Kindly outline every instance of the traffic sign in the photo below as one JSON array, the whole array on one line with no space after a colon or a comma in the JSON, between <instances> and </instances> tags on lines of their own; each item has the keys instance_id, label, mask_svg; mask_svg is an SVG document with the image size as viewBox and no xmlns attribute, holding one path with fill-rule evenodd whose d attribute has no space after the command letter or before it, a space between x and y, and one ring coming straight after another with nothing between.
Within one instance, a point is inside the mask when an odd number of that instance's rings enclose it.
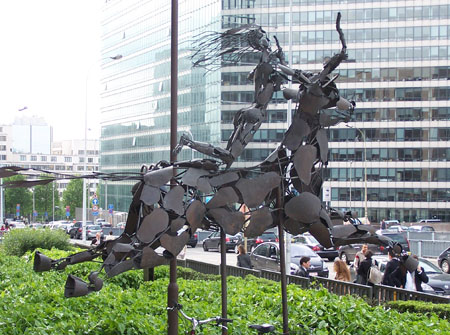
<instances>
[{"instance_id":1,"label":"traffic sign","mask_svg":"<svg viewBox=\"0 0 450 335\"><path fill-rule=\"evenodd\" d=\"M113 214L114 205L113 204L109 204L108 206L108 210L109 214Z\"/></svg>"},{"instance_id":2,"label":"traffic sign","mask_svg":"<svg viewBox=\"0 0 450 335\"><path fill-rule=\"evenodd\" d=\"M93 204L92 209L94 212L98 212L99 207L97 206L99 205L94 205Z\"/></svg>"},{"instance_id":3,"label":"traffic sign","mask_svg":"<svg viewBox=\"0 0 450 335\"><path fill-rule=\"evenodd\" d=\"M98 198L93 198L92 201L93 206L94 205L98 205L98 202L99 204Z\"/></svg>"}]
</instances>

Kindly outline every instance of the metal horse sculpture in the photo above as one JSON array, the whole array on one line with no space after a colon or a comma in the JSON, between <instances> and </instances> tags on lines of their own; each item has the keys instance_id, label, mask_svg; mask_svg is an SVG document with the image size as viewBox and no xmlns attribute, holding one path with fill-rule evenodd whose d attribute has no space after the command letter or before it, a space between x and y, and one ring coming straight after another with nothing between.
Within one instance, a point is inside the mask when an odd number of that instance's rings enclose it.
<instances>
[{"instance_id":1,"label":"metal horse sculpture","mask_svg":"<svg viewBox=\"0 0 450 335\"><path fill-rule=\"evenodd\" d=\"M348 219L334 211L328 211L323 207L319 198L322 184L322 170L327 164L328 142L325 128L350 120L355 104L341 97L334 81L338 76L330 77L331 72L347 57L345 39L340 27L340 13L335 24L343 48L326 63L322 71L317 74L289 68L285 62L283 53L276 39L277 49L272 52L269 39L260 26L248 25L221 33L207 35L200 39L200 51L195 54L194 66L212 67L219 60L241 61L248 51L261 53L260 61L249 76L255 85L254 100L251 105L238 111L233 121L234 129L225 149L195 141L183 135L176 150L181 150L184 145L213 158L170 163L163 161L142 168L141 173L135 175L99 174L88 176L104 179L117 180L126 178L139 180L132 189L133 198L124 232L116 240L103 242L99 245L61 259L53 260L36 251L34 262L34 271L46 271L52 269L62 269L69 265L92 260L101 256L103 260L101 267L111 277L132 269L150 268L169 263L170 259L177 256L197 229L217 229L221 227L228 235L243 232L248 237L258 236L265 230L278 224L281 210L285 229L293 235L308 231L325 247L329 247L358 242L389 244L389 240L375 234L371 226L342 223ZM274 93L281 90L286 99L292 99L296 104L293 121L279 146L261 164L248 168L231 168L232 163L243 151L265 119L266 109ZM72 275L68 277L65 289L65 297L81 296L101 289L103 283L96 272L92 272L86 282ZM282 84L289 80L300 85L298 89L283 89ZM17 168L0 168L0 175L19 173ZM283 200L281 208L276 206L276 193L280 188ZM9 186L30 186L54 180L46 179L27 185L23 182Z\"/></svg>"}]
</instances>

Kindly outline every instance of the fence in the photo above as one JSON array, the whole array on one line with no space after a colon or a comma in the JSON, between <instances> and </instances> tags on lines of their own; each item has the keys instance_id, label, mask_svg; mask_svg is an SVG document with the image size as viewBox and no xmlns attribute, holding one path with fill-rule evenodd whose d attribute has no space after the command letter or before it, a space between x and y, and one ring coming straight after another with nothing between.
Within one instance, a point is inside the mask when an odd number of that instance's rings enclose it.
<instances>
[{"instance_id":1,"label":"fence","mask_svg":"<svg viewBox=\"0 0 450 335\"><path fill-rule=\"evenodd\" d=\"M450 298L442 296L425 293L406 290L382 285L368 286L349 282L345 282L321 277L315 277L307 278L291 275L287 275L287 284L294 284L306 289L318 289L323 287L332 293L339 295L346 295L350 294L362 297L376 304L381 304L388 301L403 300L418 300L435 303L450 303ZM227 275L237 276L243 278L248 275L252 275L274 281L281 281L281 273L264 270L260 271L256 270L227 265ZM208 274L220 274L220 266L187 259L185 260L177 260L177 265L190 268L196 271Z\"/></svg>"},{"instance_id":2,"label":"fence","mask_svg":"<svg viewBox=\"0 0 450 335\"><path fill-rule=\"evenodd\" d=\"M410 249L412 253L417 255L421 257L438 257L442 251L446 250L450 245L450 232L407 232L407 237L410 243Z\"/></svg>"}]
</instances>

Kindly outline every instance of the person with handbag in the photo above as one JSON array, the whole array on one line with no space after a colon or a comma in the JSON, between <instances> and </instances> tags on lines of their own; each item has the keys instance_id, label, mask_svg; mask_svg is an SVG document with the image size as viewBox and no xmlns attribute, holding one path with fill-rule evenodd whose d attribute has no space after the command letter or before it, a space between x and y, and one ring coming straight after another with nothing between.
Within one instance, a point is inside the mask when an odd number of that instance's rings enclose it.
<instances>
[{"instance_id":1,"label":"person with handbag","mask_svg":"<svg viewBox=\"0 0 450 335\"><path fill-rule=\"evenodd\" d=\"M372 286L374 286L374 284L368 281L369 272L372 265L374 265L378 266L378 265L377 261L372 259L373 254L372 251L368 250L364 253L365 258L360 264L358 268L357 273L359 276L361 281L360 284Z\"/></svg>"}]
</instances>

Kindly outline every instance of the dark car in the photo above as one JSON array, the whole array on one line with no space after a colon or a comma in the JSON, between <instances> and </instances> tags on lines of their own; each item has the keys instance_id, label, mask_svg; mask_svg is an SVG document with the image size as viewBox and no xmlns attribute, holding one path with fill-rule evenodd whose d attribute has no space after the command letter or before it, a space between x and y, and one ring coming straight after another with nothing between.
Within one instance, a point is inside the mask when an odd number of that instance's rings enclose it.
<instances>
[{"instance_id":1,"label":"dark car","mask_svg":"<svg viewBox=\"0 0 450 335\"><path fill-rule=\"evenodd\" d=\"M208 251L211 249L215 249L219 251L220 251L220 232L218 231L219 232L214 232L210 234L207 238L203 240L203 247L204 251ZM233 235L226 234L226 249L227 253L230 250L235 250L236 245L241 241L241 237L239 234Z\"/></svg>"},{"instance_id":2,"label":"dark car","mask_svg":"<svg viewBox=\"0 0 450 335\"><path fill-rule=\"evenodd\" d=\"M363 245L362 243L360 244L352 244L341 246L339 247L338 252L338 257L349 265L352 262L354 262L355 256L357 252L361 251ZM383 246L378 245L374 244L368 244L369 249L374 255L378 255L387 254L387 250L388 249Z\"/></svg>"},{"instance_id":3,"label":"dark car","mask_svg":"<svg viewBox=\"0 0 450 335\"><path fill-rule=\"evenodd\" d=\"M70 229L68 233L69 234L71 239L81 239L82 233L82 221L76 221ZM93 225L93 222L91 221L86 221L86 226L89 225Z\"/></svg>"},{"instance_id":4,"label":"dark car","mask_svg":"<svg viewBox=\"0 0 450 335\"><path fill-rule=\"evenodd\" d=\"M403 249L403 251L408 252L410 252L410 247L406 232L392 233L393 232L384 231L380 231L380 234L389 238L395 242L396 242L400 243ZM388 251L384 252L387 253L387 252Z\"/></svg>"},{"instance_id":5,"label":"dark car","mask_svg":"<svg viewBox=\"0 0 450 335\"><path fill-rule=\"evenodd\" d=\"M442 271L446 273L450 273L450 247L449 247L441 253L438 257L437 261L439 266L442 270Z\"/></svg>"},{"instance_id":6,"label":"dark car","mask_svg":"<svg viewBox=\"0 0 450 335\"><path fill-rule=\"evenodd\" d=\"M199 234L196 233L192 234L192 235L187 243L187 245L193 247L191 248L195 248L198 242L198 235Z\"/></svg>"},{"instance_id":7,"label":"dark car","mask_svg":"<svg viewBox=\"0 0 450 335\"><path fill-rule=\"evenodd\" d=\"M421 226L422 225L413 225L408 228L408 231L413 232L433 232L435 231L434 227L425 225Z\"/></svg>"},{"instance_id":8,"label":"dark car","mask_svg":"<svg viewBox=\"0 0 450 335\"><path fill-rule=\"evenodd\" d=\"M310 257L311 261L311 265L308 271L311 276L315 276L328 277L329 271L324 261L313 251L307 245L297 244L291 244L290 257L290 265L289 274L294 275L298 274L300 263L300 259L305 256ZM257 246L250 256L254 269L259 270L266 270L280 272L280 253L278 243L270 242L264 242Z\"/></svg>"},{"instance_id":9,"label":"dark car","mask_svg":"<svg viewBox=\"0 0 450 335\"><path fill-rule=\"evenodd\" d=\"M422 288L424 293L428 293L448 296L450 293L450 274L443 273L438 267L426 259L419 257L419 264L423 269L427 275L429 279L428 283L422 283ZM380 270L384 272L385 267L387 259L380 263Z\"/></svg>"},{"instance_id":10,"label":"dark car","mask_svg":"<svg viewBox=\"0 0 450 335\"><path fill-rule=\"evenodd\" d=\"M278 235L273 231L267 230L269 231L266 231L261 235L255 238L248 238L247 241L247 250L252 251L259 245L262 243L267 242L279 242ZM240 243L244 244L244 239Z\"/></svg>"},{"instance_id":11,"label":"dark car","mask_svg":"<svg viewBox=\"0 0 450 335\"><path fill-rule=\"evenodd\" d=\"M334 259L338 257L338 251L334 248L326 248L324 247L316 240L314 236L309 233L305 233L303 234L294 236L292 239L293 244L294 243L298 243L306 245L319 255L322 258L326 258L330 261L334 261Z\"/></svg>"}]
</instances>

